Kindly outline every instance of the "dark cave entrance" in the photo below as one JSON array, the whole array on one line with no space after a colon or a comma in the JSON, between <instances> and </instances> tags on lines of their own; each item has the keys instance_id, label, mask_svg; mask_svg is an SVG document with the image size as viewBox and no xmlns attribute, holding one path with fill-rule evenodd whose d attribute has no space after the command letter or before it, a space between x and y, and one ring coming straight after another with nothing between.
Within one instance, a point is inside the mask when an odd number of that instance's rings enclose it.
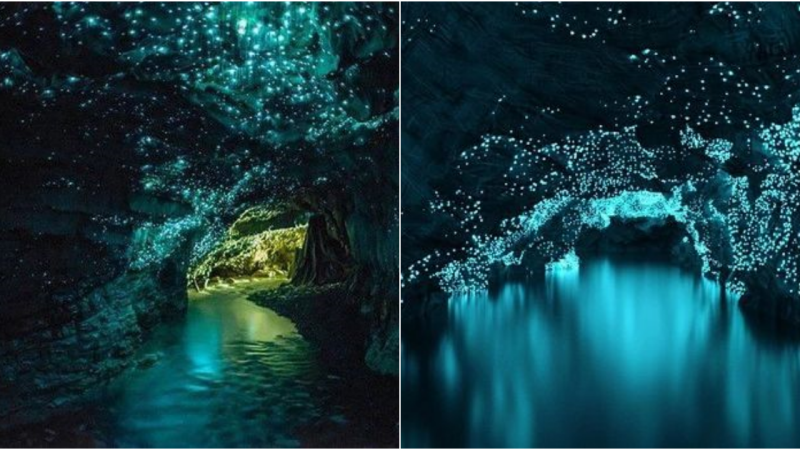
<instances>
[{"instance_id":1,"label":"dark cave entrance","mask_svg":"<svg viewBox=\"0 0 800 450\"><path fill-rule=\"evenodd\" d=\"M652 257L662 260L666 260L699 273L703 264L694 247L685 225L670 217L663 219L622 219L613 217L608 226L602 229L593 228L584 230L579 235L575 245L575 252L580 257L610 255L634 255L640 257Z\"/></svg>"},{"instance_id":2,"label":"dark cave entrance","mask_svg":"<svg viewBox=\"0 0 800 450\"><path fill-rule=\"evenodd\" d=\"M670 216L663 217L624 218L613 216L608 218L608 225L602 228L584 227L570 229L562 228L563 223L556 221L549 224L542 237L524 244L534 246L549 243L559 250L561 256L554 260L536 252L525 254L520 265L496 265L492 270L489 288L491 292L509 280L525 280L533 273L547 273L551 271L571 271L579 268L584 260L603 258L670 264L698 275L703 276L703 262L695 247L692 237L685 224ZM556 242L552 240L553 235L563 233L563 240ZM724 274L723 268L713 267Z\"/></svg>"},{"instance_id":3,"label":"dark cave entrance","mask_svg":"<svg viewBox=\"0 0 800 450\"><path fill-rule=\"evenodd\" d=\"M612 217L608 226L602 229L592 228L581 231L575 243L575 253L581 260L590 258L607 257L625 260L639 261L643 264L659 262L675 266L697 275L718 286L720 298L725 304L729 298L739 298L728 290L727 279L731 270L713 259L712 264L706 266L686 225L670 216L665 218L653 217L630 219ZM717 247L706 249L715 251L717 256L726 257L725 244L717 242ZM715 280L705 271L710 269L719 278Z\"/></svg>"}]
</instances>

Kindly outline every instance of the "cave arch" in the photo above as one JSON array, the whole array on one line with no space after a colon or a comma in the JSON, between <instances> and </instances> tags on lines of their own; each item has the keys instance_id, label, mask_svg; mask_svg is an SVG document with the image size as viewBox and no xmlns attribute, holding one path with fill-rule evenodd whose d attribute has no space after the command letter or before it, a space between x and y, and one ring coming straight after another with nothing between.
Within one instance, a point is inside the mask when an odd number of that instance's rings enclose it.
<instances>
[{"instance_id":1,"label":"cave arch","mask_svg":"<svg viewBox=\"0 0 800 450\"><path fill-rule=\"evenodd\" d=\"M669 219L685 229L685 237L699 259L703 275L725 282L731 273L729 256L732 252L726 222L707 218L705 212L684 201L682 189L675 189L669 194L645 190L627 191L606 198L580 199L564 194L540 202L527 212L506 222L504 232L499 236L476 240L470 256L462 260L451 261L436 274L443 289L452 293L462 291L481 290L487 287L491 268L499 264L506 267L522 265L552 269L575 264L575 249L579 239L586 230L604 230L615 220L663 223Z\"/></svg>"}]
</instances>

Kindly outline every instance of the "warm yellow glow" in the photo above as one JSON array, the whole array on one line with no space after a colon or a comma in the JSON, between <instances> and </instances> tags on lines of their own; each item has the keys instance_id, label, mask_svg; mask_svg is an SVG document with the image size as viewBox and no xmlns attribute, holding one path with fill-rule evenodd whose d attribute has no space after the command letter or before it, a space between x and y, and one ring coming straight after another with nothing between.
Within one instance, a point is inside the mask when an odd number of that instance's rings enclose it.
<instances>
[{"instance_id":1,"label":"warm yellow glow","mask_svg":"<svg viewBox=\"0 0 800 450\"><path fill-rule=\"evenodd\" d=\"M306 232L306 225L269 230L258 233L243 236L232 232L194 268L190 272L190 284L197 283L203 287L207 280L247 277L254 277L284 279L288 277L295 260L296 254L303 244Z\"/></svg>"},{"instance_id":2,"label":"warm yellow glow","mask_svg":"<svg viewBox=\"0 0 800 450\"><path fill-rule=\"evenodd\" d=\"M273 341L281 336L290 336L296 334L297 330L293 322L269 309L260 307L246 299L250 294L257 291L274 288L288 281L284 279L249 279L237 280L234 284L218 284L200 292L190 291L189 296L190 301L197 302L209 302L208 308L195 308L194 311L203 314L208 314L217 321L219 315L211 304L217 302L237 302L236 308L226 308L225 320L238 324L234 327L223 327L222 330L233 330L238 333L244 330L247 340L264 342ZM242 338L234 336L219 336L224 340L231 338Z\"/></svg>"}]
</instances>

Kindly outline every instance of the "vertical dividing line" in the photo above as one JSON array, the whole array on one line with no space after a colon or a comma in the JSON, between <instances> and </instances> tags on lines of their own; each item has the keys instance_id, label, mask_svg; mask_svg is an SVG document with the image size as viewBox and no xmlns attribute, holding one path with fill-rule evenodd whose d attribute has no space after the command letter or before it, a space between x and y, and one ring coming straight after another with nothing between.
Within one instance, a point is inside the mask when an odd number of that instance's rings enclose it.
<instances>
[{"instance_id":1,"label":"vertical dividing line","mask_svg":"<svg viewBox=\"0 0 800 450\"><path fill-rule=\"evenodd\" d=\"M398 115L398 267L397 281L398 285L398 386L398 444L402 449L402 348L402 289L401 276L402 270L402 234L403 230L402 225L402 149L402 102L402 46L403 42L402 33L403 24L402 13L402 2L398 0Z\"/></svg>"}]
</instances>

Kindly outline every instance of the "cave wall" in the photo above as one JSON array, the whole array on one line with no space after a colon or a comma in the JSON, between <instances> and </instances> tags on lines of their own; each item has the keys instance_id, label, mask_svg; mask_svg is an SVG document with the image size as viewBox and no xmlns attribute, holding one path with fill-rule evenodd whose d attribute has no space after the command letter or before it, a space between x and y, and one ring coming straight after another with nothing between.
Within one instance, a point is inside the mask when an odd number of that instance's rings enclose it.
<instances>
[{"instance_id":1,"label":"cave wall","mask_svg":"<svg viewBox=\"0 0 800 450\"><path fill-rule=\"evenodd\" d=\"M304 247L298 256L292 282L297 285L335 283L344 283L348 292L348 301L357 305L369 331L365 360L368 366L380 373L397 375L399 370L399 287L398 283L399 263L399 175L396 170L386 170L399 164L399 132L394 123L390 122L380 126L370 141L345 153L340 154L337 164L360 176L349 179L347 184L322 191L310 191L294 200L300 208L312 213ZM366 159L361 152L370 154Z\"/></svg>"},{"instance_id":2,"label":"cave wall","mask_svg":"<svg viewBox=\"0 0 800 450\"><path fill-rule=\"evenodd\" d=\"M145 149L161 131L168 131L174 142L190 143L199 136L215 141L202 117L187 115L186 102L173 93L159 94L143 86L119 85L95 91L84 85L49 96L41 97L42 75L29 67L45 72L31 55L26 62L13 49L2 54L16 56L0 58L0 71L12 66L21 75L13 89L0 89L0 106L0 123L0 267L0 429L43 419L52 414L62 413L131 364L131 356L147 336L149 330L167 318L181 314L186 308L186 272L193 246L202 227L190 198L183 198L158 187L149 186L153 168L183 157L182 152L200 158L209 157L209 152L197 152L189 145ZM7 49L10 41L5 28L0 33L0 46ZM40 38L42 48L56 48L58 44ZM159 126L143 132L150 120ZM106 63L98 59L98 69Z\"/></svg>"},{"instance_id":3,"label":"cave wall","mask_svg":"<svg viewBox=\"0 0 800 450\"><path fill-rule=\"evenodd\" d=\"M6 188L0 202L0 246L3 250L0 262L0 384L0 423L3 428L40 420L84 398L103 382L117 374L131 363L131 356L151 328L166 318L182 313L186 307L185 275L191 247L191 236L187 236L177 250L164 260L140 270L129 269L129 252L138 222L121 225L107 224L108 217L135 218L139 221L159 218L165 210L184 211L186 206L148 197L133 190L131 173L119 169L123 161L108 161L94 165L71 165L57 157L46 163L36 156L43 151L28 143L22 148L7 146L0 150L4 163L0 167ZM75 185L53 186L53 180L66 176L85 189L76 190ZM20 169L29 164L30 170Z\"/></svg>"},{"instance_id":4,"label":"cave wall","mask_svg":"<svg viewBox=\"0 0 800 450\"><path fill-rule=\"evenodd\" d=\"M379 203L365 200L361 194L356 194L352 203L335 203L336 207L317 209L318 213L310 218L303 248L299 250L292 276L292 283L298 286L315 285L344 284L347 294L347 302L356 307L360 317L353 320L364 321L368 330L365 359L367 366L379 373L397 375L399 371L399 291L397 278L399 254L399 226L389 201L392 197L385 192Z\"/></svg>"},{"instance_id":5,"label":"cave wall","mask_svg":"<svg viewBox=\"0 0 800 450\"><path fill-rule=\"evenodd\" d=\"M371 206L375 203L357 204L355 211L347 221L347 232L355 260L360 262L359 268L361 280L355 279L356 290L360 290L367 299L366 311L370 318L372 331L367 343L366 363L371 368L381 373L399 375L399 287L398 282L399 264L399 223L390 206L379 213Z\"/></svg>"},{"instance_id":6,"label":"cave wall","mask_svg":"<svg viewBox=\"0 0 800 450\"><path fill-rule=\"evenodd\" d=\"M84 295L72 298L56 297L47 302L49 311L56 309L58 313L39 314L25 326L16 321L12 331L4 332L2 350L2 389L3 400L0 404L0 414L4 428L39 421L92 395L95 389L130 365L132 356L150 329L168 317L173 317L185 311L187 299L183 275L186 269L184 257L178 256L157 269L124 274Z\"/></svg>"}]
</instances>

